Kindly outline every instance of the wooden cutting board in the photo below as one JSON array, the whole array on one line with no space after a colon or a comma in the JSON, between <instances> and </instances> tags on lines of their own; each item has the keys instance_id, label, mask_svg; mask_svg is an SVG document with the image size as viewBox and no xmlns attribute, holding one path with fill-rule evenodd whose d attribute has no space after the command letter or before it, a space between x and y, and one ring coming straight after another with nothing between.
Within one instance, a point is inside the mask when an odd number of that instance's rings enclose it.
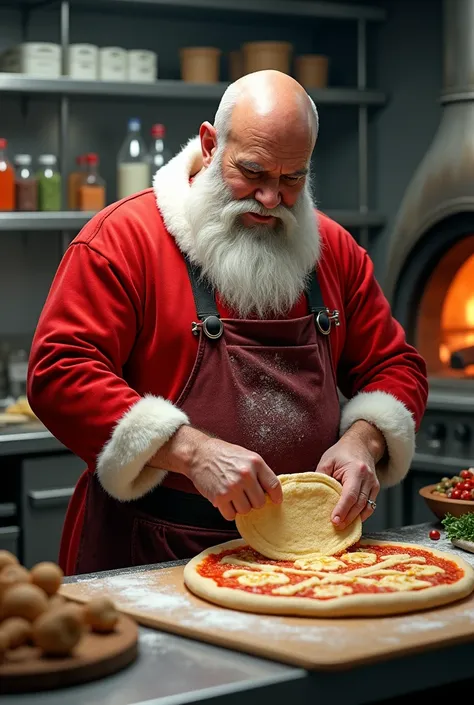
<instances>
[{"instance_id":1,"label":"wooden cutting board","mask_svg":"<svg viewBox=\"0 0 474 705\"><path fill-rule=\"evenodd\" d=\"M326 670L345 669L403 656L408 654L474 640L474 595L448 606L404 616L371 618L325 619L271 616L252 614L218 607L199 599L187 590L183 582L183 566L101 578L97 577L63 585L60 591L67 598L85 602L93 597L106 595L114 600L119 609L132 616L143 625L239 651L312 670Z\"/></svg>"},{"instance_id":2,"label":"wooden cutting board","mask_svg":"<svg viewBox=\"0 0 474 705\"><path fill-rule=\"evenodd\" d=\"M113 633L105 635L101 634L87 633L81 640L71 656L60 658L44 657L38 648L27 646L8 651L4 662L0 664L0 694L29 692L57 688L86 682L107 676L120 670L135 660L138 650L138 628L136 622L127 616L122 615Z\"/></svg>"}]
</instances>

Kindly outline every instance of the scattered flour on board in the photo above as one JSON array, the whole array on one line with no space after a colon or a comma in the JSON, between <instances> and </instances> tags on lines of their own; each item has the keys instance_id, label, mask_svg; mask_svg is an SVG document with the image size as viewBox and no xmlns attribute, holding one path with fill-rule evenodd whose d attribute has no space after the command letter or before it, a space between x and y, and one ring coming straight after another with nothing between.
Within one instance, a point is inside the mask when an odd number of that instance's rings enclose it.
<instances>
[{"instance_id":1,"label":"scattered flour on board","mask_svg":"<svg viewBox=\"0 0 474 705\"><path fill-rule=\"evenodd\" d=\"M180 624L188 628L249 634L270 639L284 639L289 641L323 646L332 649L351 648L360 638L360 631L346 628L343 624L331 623L323 626L308 621L301 624L286 623L285 618L277 616L268 616L230 610L218 607L197 607L190 596L176 591L172 586L157 584L156 574L139 573L134 575L119 575L101 579L97 578L79 579L78 583L87 584L88 593L109 593L119 606L128 607L159 615L176 613ZM389 618L375 618L365 625L364 631L368 639L373 640L381 645L400 645L403 635L434 632L459 621L468 621L474 624L474 607L455 614L447 614L444 620L442 613L435 611L414 616L410 614ZM146 637L151 647L158 652L169 650L170 646L166 644L164 634L157 633Z\"/></svg>"},{"instance_id":2,"label":"scattered flour on board","mask_svg":"<svg viewBox=\"0 0 474 705\"><path fill-rule=\"evenodd\" d=\"M95 579L80 581L88 584L88 591L104 593L110 590L116 600L120 604L150 612L156 610L160 612L178 609L192 608L192 603L185 594L178 594L170 587L156 585L156 575L149 576L139 573L133 576L129 575L112 576L101 580Z\"/></svg>"}]
</instances>

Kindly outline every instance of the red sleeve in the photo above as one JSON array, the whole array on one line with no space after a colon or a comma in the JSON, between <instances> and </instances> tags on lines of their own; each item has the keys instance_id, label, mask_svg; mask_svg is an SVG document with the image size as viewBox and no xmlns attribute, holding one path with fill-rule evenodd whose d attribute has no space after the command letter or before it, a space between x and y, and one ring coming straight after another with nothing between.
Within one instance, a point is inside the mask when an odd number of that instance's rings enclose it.
<instances>
[{"instance_id":1,"label":"red sleeve","mask_svg":"<svg viewBox=\"0 0 474 705\"><path fill-rule=\"evenodd\" d=\"M97 456L107 441L113 424L131 405L139 400L139 395L128 386L120 374L132 347L138 325L136 309L137 301L133 301L108 260L87 244L79 243L70 246L62 260L38 323L30 355L28 396L33 409L43 422L60 441L89 465L94 465Z\"/></svg>"},{"instance_id":2,"label":"red sleeve","mask_svg":"<svg viewBox=\"0 0 474 705\"><path fill-rule=\"evenodd\" d=\"M428 388L425 362L416 349L407 343L404 330L392 315L390 305L375 278L372 260L347 232L342 231L341 260L344 264L343 280L344 284L344 314L346 326L345 340L337 371L339 389L350 402L343 409L341 423L342 433L358 419L363 419L375 425L384 433L390 455L389 466L379 477L384 485L391 485L403 478L409 468L414 452L414 440L426 407Z\"/></svg>"},{"instance_id":3,"label":"red sleeve","mask_svg":"<svg viewBox=\"0 0 474 705\"><path fill-rule=\"evenodd\" d=\"M156 397L142 397L127 384L122 375L122 370L128 358L141 323L142 304L138 287L120 261L120 251L114 264L87 242L81 241L71 245L62 260L38 323L30 356L28 379L28 399L38 417L57 439L86 462L91 470L97 469L99 478L106 489L118 499L131 499L142 495L162 479L164 471L145 468L146 463L181 424L187 421L185 415L166 400ZM136 433L138 423L141 427L141 434Z\"/></svg>"}]
</instances>

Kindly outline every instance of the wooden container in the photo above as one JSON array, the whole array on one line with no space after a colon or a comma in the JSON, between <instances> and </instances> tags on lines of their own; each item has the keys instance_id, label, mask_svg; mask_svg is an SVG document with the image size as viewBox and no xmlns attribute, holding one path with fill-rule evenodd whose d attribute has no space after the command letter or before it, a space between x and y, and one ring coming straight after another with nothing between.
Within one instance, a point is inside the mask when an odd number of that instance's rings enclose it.
<instances>
[{"instance_id":1,"label":"wooden container","mask_svg":"<svg viewBox=\"0 0 474 705\"><path fill-rule=\"evenodd\" d=\"M213 47L185 47L180 50L181 70L181 77L183 81L197 83L215 83L219 81L221 49Z\"/></svg>"},{"instance_id":2,"label":"wooden container","mask_svg":"<svg viewBox=\"0 0 474 705\"><path fill-rule=\"evenodd\" d=\"M285 42L261 41L263 42L252 42L246 43L242 46L242 50L244 62L243 68L245 73L250 73L263 70L272 69L288 74L291 72L291 59L293 47L291 43Z\"/></svg>"},{"instance_id":3,"label":"wooden container","mask_svg":"<svg viewBox=\"0 0 474 705\"><path fill-rule=\"evenodd\" d=\"M470 500L460 500L450 499L433 493L436 487L436 484L423 487L419 490L419 494L423 497L427 505L435 515L437 518L442 519L448 513L452 514L453 516L458 517L467 513L474 512L474 501Z\"/></svg>"},{"instance_id":4,"label":"wooden container","mask_svg":"<svg viewBox=\"0 0 474 705\"><path fill-rule=\"evenodd\" d=\"M300 55L295 58L295 78L300 84L306 88L323 88L327 87L328 81L328 74L329 60L327 56L321 55Z\"/></svg>"},{"instance_id":5,"label":"wooden container","mask_svg":"<svg viewBox=\"0 0 474 705\"><path fill-rule=\"evenodd\" d=\"M230 52L229 53L229 80L232 82L236 81L244 75L244 65L242 52L239 50L235 50Z\"/></svg>"}]
</instances>

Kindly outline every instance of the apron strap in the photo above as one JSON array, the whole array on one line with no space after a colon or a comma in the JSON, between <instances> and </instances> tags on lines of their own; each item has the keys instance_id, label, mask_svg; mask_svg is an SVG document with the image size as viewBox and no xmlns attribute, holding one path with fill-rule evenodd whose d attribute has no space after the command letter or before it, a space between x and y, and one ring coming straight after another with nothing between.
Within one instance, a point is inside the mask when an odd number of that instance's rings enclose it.
<instances>
[{"instance_id":1,"label":"apron strap","mask_svg":"<svg viewBox=\"0 0 474 705\"><path fill-rule=\"evenodd\" d=\"M193 322L192 327L192 331L194 335L198 335L201 328L206 336L211 339L217 339L221 337L224 329L215 301L215 296L213 288L210 284L202 275L200 268L185 257L185 260L192 289L197 313L200 323Z\"/></svg>"},{"instance_id":2,"label":"apron strap","mask_svg":"<svg viewBox=\"0 0 474 705\"><path fill-rule=\"evenodd\" d=\"M200 268L185 257L186 264L193 293L197 313L200 323L193 323L192 328L193 333L198 335L201 327L207 337L213 339L219 339L223 332L223 325L216 305L214 289L203 276ZM324 304L321 290L315 268L313 269L310 276L306 290L306 294L309 306L309 311L314 315L316 327L321 334L327 335L331 332L332 323L339 326L339 311L330 312Z\"/></svg>"},{"instance_id":3,"label":"apron strap","mask_svg":"<svg viewBox=\"0 0 474 705\"><path fill-rule=\"evenodd\" d=\"M337 326L340 324L339 313L336 309L331 313L324 303L316 269L312 269L306 290L310 313L314 315L316 327L321 334L325 335L329 335L333 323Z\"/></svg>"}]
</instances>

